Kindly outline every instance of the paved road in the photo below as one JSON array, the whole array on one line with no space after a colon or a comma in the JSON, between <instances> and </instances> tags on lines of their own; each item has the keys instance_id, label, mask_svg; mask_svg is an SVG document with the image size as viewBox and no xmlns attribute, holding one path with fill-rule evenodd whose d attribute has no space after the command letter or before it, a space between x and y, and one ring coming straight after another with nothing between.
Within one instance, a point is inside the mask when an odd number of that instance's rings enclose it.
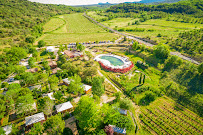
<instances>
[{"instance_id":1,"label":"paved road","mask_svg":"<svg viewBox=\"0 0 203 135\"><path fill-rule=\"evenodd\" d=\"M142 40L141 38L133 36L128 36L130 35L125 34L113 29L106 26L98 22L92 18L86 15L86 13L84 13L84 16L90 20L107 29L111 31L120 35L125 36L129 39L136 40L138 42L146 45L152 47L155 45L150 43L149 43ZM195 64L199 65L200 63L191 58L185 56L177 52L172 52L169 54L174 55L175 55L183 59L191 62Z\"/></svg>"}]
</instances>

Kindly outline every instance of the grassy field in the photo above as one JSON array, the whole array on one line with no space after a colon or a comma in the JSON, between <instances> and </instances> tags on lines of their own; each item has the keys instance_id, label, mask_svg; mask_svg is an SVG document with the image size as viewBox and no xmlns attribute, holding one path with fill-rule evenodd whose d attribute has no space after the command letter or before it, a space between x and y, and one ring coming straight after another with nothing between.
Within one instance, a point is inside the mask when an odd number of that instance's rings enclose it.
<instances>
[{"instance_id":1,"label":"grassy field","mask_svg":"<svg viewBox=\"0 0 203 135\"><path fill-rule=\"evenodd\" d=\"M160 42L166 42L167 38L176 38L180 32L184 32L185 31L199 28L203 28L203 26L202 24L184 23L171 21L167 21L163 19L154 19L150 20L146 20L148 21L142 23L139 25L132 25L124 28L131 28L129 29L138 28L142 28L146 30L143 32L126 32L130 34L145 38L148 37L153 40ZM158 37L158 34L161 34L161 37ZM150 31L151 30L153 31Z\"/></svg>"},{"instance_id":2,"label":"grassy field","mask_svg":"<svg viewBox=\"0 0 203 135\"><path fill-rule=\"evenodd\" d=\"M107 19L107 17L105 16L101 16L96 13L97 12L92 11L90 12L88 12L87 15L92 17L93 18L98 21L102 19Z\"/></svg>"},{"instance_id":3,"label":"grassy field","mask_svg":"<svg viewBox=\"0 0 203 135\"><path fill-rule=\"evenodd\" d=\"M87 42L92 41L90 42L99 41L106 41L116 39L120 36L117 35L112 33L110 33L106 31L102 28L95 24L91 22L87 19L80 13L75 13L77 14L71 14L56 16L59 18L57 19L51 20L46 24L45 25L46 31L50 31L51 30L53 32L45 33L44 35L37 39L35 45L40 40L44 40L47 44L47 45L66 44L72 43L75 42ZM61 20L67 24L63 25L62 23L55 23L60 20ZM53 26L50 24L54 24Z\"/></svg>"},{"instance_id":4,"label":"grassy field","mask_svg":"<svg viewBox=\"0 0 203 135\"><path fill-rule=\"evenodd\" d=\"M58 33L50 34L46 34L40 39L43 39L46 43L50 45L63 44L78 42L87 42L92 41L90 42L95 41L102 41L106 40L104 41L112 40L113 38L117 38L118 36L111 33L107 33L107 32L105 33Z\"/></svg>"},{"instance_id":5,"label":"grassy field","mask_svg":"<svg viewBox=\"0 0 203 135\"><path fill-rule=\"evenodd\" d=\"M197 135L202 133L203 131L203 122L202 118L197 115L189 110L176 103L171 99L165 96L158 99L146 107L141 107L141 112L142 112L139 117L142 123L142 128L152 134L186 134Z\"/></svg>"},{"instance_id":6,"label":"grassy field","mask_svg":"<svg viewBox=\"0 0 203 135\"><path fill-rule=\"evenodd\" d=\"M59 18L53 18L47 22L43 27L44 28L43 32L50 32L60 27L65 24L65 21L63 19Z\"/></svg>"},{"instance_id":7,"label":"grassy field","mask_svg":"<svg viewBox=\"0 0 203 135\"><path fill-rule=\"evenodd\" d=\"M103 24L111 28L115 28L116 25L118 28L121 27L127 27L129 22L131 26L132 22L136 22L134 21L138 19L128 18L114 18L114 19L102 22L102 24Z\"/></svg>"}]
</instances>

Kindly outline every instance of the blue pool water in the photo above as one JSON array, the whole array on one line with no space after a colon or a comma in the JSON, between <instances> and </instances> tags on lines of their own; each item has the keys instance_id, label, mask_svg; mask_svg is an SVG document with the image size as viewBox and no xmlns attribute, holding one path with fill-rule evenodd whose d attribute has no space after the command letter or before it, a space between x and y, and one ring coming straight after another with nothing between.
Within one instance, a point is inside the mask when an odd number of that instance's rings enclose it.
<instances>
[{"instance_id":1,"label":"blue pool water","mask_svg":"<svg viewBox=\"0 0 203 135\"><path fill-rule=\"evenodd\" d=\"M107 60L113 65L116 66L122 66L124 64L123 61L115 57L109 56L102 56L99 58Z\"/></svg>"}]
</instances>

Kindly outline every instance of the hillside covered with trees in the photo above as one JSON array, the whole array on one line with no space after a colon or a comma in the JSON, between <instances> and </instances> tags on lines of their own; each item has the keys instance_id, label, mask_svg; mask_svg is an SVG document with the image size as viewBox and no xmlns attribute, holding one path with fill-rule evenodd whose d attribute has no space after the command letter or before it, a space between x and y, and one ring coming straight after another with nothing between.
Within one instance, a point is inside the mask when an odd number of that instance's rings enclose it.
<instances>
[{"instance_id":1,"label":"hillside covered with trees","mask_svg":"<svg viewBox=\"0 0 203 135\"><path fill-rule=\"evenodd\" d=\"M1 22L0 31L0 37L1 41L0 43L2 46L5 45L10 45L18 43L25 40L26 36L30 35L36 38L42 35L43 30L42 25L46 22L52 17L56 15L67 14L74 12L78 12L82 11L78 8L70 7L63 5L57 5L45 4L35 3L25 0L1 0L0 3L0 24Z\"/></svg>"}]
</instances>

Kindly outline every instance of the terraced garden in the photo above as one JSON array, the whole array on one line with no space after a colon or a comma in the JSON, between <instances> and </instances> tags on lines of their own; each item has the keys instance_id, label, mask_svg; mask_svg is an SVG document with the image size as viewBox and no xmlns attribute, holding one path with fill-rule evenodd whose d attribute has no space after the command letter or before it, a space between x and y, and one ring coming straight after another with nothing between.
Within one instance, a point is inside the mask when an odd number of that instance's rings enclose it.
<instances>
[{"instance_id":1,"label":"terraced garden","mask_svg":"<svg viewBox=\"0 0 203 135\"><path fill-rule=\"evenodd\" d=\"M197 135L202 133L203 131L203 119L194 113L180 105L175 103L173 100L165 96L158 99L157 100L146 107L141 107L141 113L139 117L141 121L143 129L153 134L171 134L169 135L176 134L185 134L189 135L189 134L193 135Z\"/></svg>"}]
</instances>

